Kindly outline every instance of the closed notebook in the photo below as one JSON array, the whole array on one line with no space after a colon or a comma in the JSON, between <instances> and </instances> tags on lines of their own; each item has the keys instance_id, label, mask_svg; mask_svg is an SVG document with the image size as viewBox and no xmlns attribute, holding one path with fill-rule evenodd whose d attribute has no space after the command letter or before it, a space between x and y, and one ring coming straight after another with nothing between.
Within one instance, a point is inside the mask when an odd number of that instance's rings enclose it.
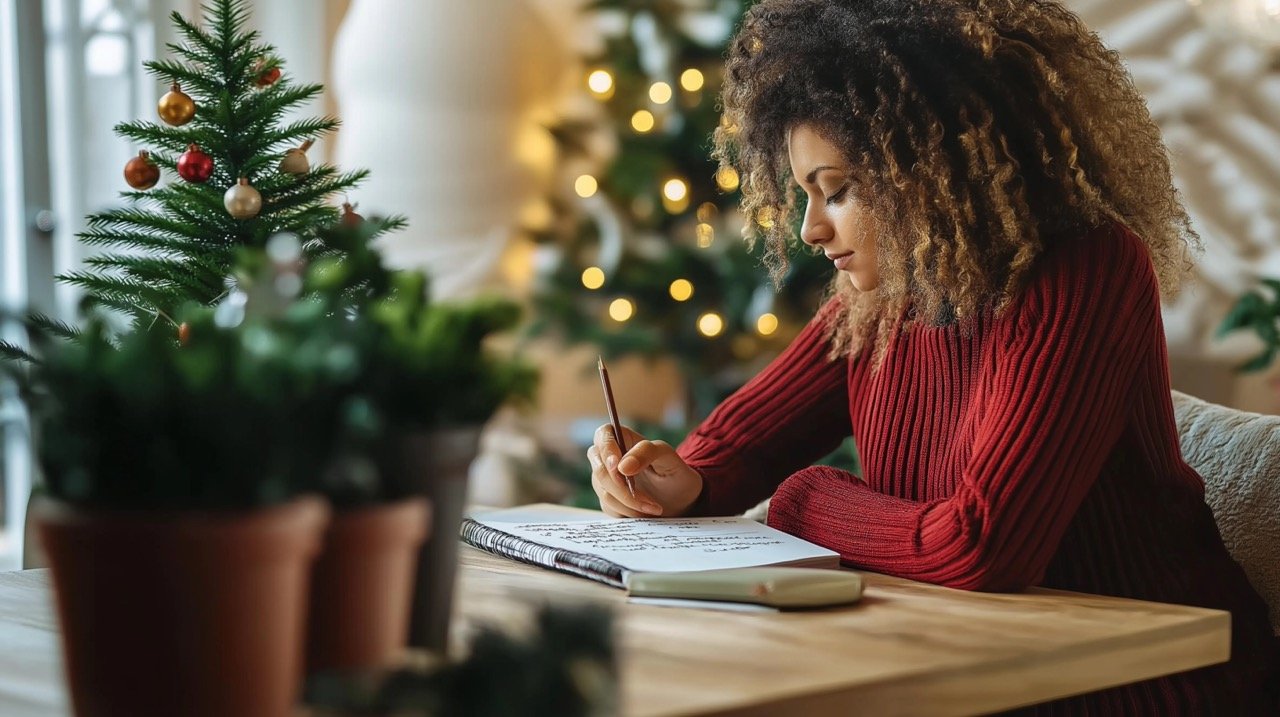
<instances>
[{"instance_id":1,"label":"closed notebook","mask_svg":"<svg viewBox=\"0 0 1280 717\"><path fill-rule=\"evenodd\" d=\"M836 553L744 517L623 519L611 518L598 511L543 504L477 513L462 521L461 538L473 546L498 555L587 578L624 589L632 573L668 573L765 566L839 567L839 557Z\"/></svg>"},{"instance_id":2,"label":"closed notebook","mask_svg":"<svg viewBox=\"0 0 1280 717\"><path fill-rule=\"evenodd\" d=\"M863 586L861 575L851 571L788 567L749 567L673 573L638 572L629 574L628 590L633 602L646 602L650 604L671 604L675 599L752 604L789 609L851 604L861 598Z\"/></svg>"}]
</instances>

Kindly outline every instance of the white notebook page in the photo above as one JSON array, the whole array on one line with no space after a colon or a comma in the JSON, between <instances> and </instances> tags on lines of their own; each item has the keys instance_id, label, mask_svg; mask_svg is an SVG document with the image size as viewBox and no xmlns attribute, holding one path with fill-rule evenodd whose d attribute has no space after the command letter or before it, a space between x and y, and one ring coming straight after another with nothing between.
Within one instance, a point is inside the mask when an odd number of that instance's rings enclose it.
<instances>
[{"instance_id":1,"label":"white notebook page","mask_svg":"<svg viewBox=\"0 0 1280 717\"><path fill-rule=\"evenodd\" d=\"M828 561L831 567L837 566L838 554L744 517L625 519L610 518L599 512L545 504L539 504L471 515L477 522L541 545L593 555L617 564L632 572L676 572L771 565L801 561Z\"/></svg>"}]
</instances>

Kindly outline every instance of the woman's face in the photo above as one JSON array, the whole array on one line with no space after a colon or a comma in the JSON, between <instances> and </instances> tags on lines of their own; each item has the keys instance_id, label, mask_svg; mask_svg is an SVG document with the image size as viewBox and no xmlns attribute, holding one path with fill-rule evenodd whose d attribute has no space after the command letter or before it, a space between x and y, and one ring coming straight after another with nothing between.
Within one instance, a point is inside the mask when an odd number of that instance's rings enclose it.
<instances>
[{"instance_id":1,"label":"woman's face","mask_svg":"<svg viewBox=\"0 0 1280 717\"><path fill-rule=\"evenodd\" d=\"M870 291L879 284L877 242L872 215L859 200L848 163L838 148L807 124L801 124L792 128L788 138L788 150L793 177L808 197L800 239L807 244L819 248L838 270L844 272L859 291Z\"/></svg>"}]
</instances>

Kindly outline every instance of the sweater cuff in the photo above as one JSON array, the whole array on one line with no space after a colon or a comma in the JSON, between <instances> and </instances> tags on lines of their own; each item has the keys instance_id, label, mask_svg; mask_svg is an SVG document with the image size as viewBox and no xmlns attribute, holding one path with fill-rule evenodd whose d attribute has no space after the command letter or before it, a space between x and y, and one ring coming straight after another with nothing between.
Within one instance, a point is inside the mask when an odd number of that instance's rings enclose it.
<instances>
[{"instance_id":1,"label":"sweater cuff","mask_svg":"<svg viewBox=\"0 0 1280 717\"><path fill-rule=\"evenodd\" d=\"M895 560L911 555L914 551L922 504L878 493L849 472L827 466L813 466L794 473L780 485L771 502L767 521L770 526L840 553L843 560L865 567L867 563L878 564L877 554L889 561L872 568L883 570Z\"/></svg>"},{"instance_id":2,"label":"sweater cuff","mask_svg":"<svg viewBox=\"0 0 1280 717\"><path fill-rule=\"evenodd\" d=\"M702 478L702 489L699 495L686 511L683 517L704 517L711 516L711 501L710 497L711 493L709 482L704 475ZM695 468L695 470L701 475L703 474Z\"/></svg>"}]
</instances>

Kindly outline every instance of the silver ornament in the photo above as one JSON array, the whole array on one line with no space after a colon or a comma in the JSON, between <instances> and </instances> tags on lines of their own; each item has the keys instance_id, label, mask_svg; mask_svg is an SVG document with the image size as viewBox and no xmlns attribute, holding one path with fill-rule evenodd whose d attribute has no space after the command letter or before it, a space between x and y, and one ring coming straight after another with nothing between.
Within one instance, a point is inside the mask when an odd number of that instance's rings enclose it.
<instances>
[{"instance_id":1,"label":"silver ornament","mask_svg":"<svg viewBox=\"0 0 1280 717\"><path fill-rule=\"evenodd\" d=\"M262 198L260 193L248 183L248 178L241 177L237 184L231 186L224 195L224 206L229 214L235 219L250 219L257 216L262 206Z\"/></svg>"}]
</instances>

